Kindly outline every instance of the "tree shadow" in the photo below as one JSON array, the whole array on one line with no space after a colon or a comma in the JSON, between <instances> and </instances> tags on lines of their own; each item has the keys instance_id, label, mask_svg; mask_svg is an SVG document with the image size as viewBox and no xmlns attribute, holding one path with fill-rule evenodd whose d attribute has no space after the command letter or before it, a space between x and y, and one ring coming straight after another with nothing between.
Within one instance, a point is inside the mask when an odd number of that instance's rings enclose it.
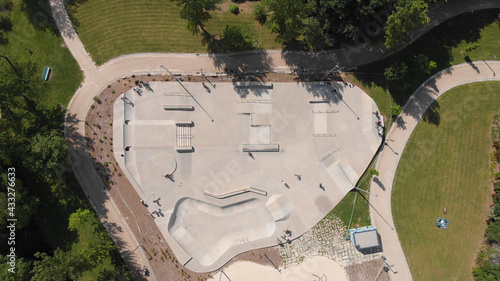
<instances>
[{"instance_id":1,"label":"tree shadow","mask_svg":"<svg viewBox=\"0 0 500 281\"><path fill-rule=\"evenodd\" d=\"M438 126L440 125L441 118L439 113L440 107L438 100L434 100L425 113L422 118L422 121Z\"/></svg>"},{"instance_id":2,"label":"tree shadow","mask_svg":"<svg viewBox=\"0 0 500 281\"><path fill-rule=\"evenodd\" d=\"M481 38L480 32L483 28L498 19L498 9L468 12L446 21L432 29L414 42L397 53L377 62L359 66L355 73L356 78L366 84L372 83L385 89L389 88L394 101L398 104L403 105L421 84L438 70L450 67L454 59L452 52L452 48L457 47L462 41L469 42L474 42ZM398 81L386 81L375 79L368 75L359 74L356 72L371 73L378 73L383 75L385 69L398 61L406 64L409 70L407 74ZM424 55L430 60L436 62L437 66L432 72L427 72L418 64L415 59L419 55ZM467 58L466 56L463 61L466 62ZM431 87L436 85L425 85Z\"/></svg>"},{"instance_id":3,"label":"tree shadow","mask_svg":"<svg viewBox=\"0 0 500 281\"><path fill-rule=\"evenodd\" d=\"M227 47L223 39L215 39L205 36L204 42L205 42L209 56L212 60L215 67L224 70L227 74L238 75L263 74L270 72L272 68L272 58L268 55L266 51L260 48L256 47L251 48L245 51L240 51L234 52Z\"/></svg>"},{"instance_id":4,"label":"tree shadow","mask_svg":"<svg viewBox=\"0 0 500 281\"><path fill-rule=\"evenodd\" d=\"M318 73L323 74L327 71L333 68L337 65L338 61L337 54L331 51L312 52L304 49L302 50L292 50L286 48L285 47L281 53L281 56L292 69L294 72L301 73L306 73L313 74Z\"/></svg>"},{"instance_id":5,"label":"tree shadow","mask_svg":"<svg viewBox=\"0 0 500 281\"><path fill-rule=\"evenodd\" d=\"M464 59L472 68L473 69L478 73L480 73L480 71L478 67L473 63L468 55L464 57Z\"/></svg>"},{"instance_id":6,"label":"tree shadow","mask_svg":"<svg viewBox=\"0 0 500 281\"><path fill-rule=\"evenodd\" d=\"M54 20L49 1L31 0L23 0L22 7L21 9L26 12L28 19L34 28L38 30L47 30L51 31L55 35L59 36L60 34L55 21Z\"/></svg>"}]
</instances>

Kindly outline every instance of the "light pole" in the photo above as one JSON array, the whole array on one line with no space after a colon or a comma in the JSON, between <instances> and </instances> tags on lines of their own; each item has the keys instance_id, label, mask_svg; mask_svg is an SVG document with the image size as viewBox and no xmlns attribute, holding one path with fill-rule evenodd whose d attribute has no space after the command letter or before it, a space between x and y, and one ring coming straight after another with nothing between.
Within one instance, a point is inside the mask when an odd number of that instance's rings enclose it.
<instances>
[{"instance_id":1,"label":"light pole","mask_svg":"<svg viewBox=\"0 0 500 281\"><path fill-rule=\"evenodd\" d=\"M213 123L214 121L214 120L211 116L203 107L195 98L187 89L180 81L180 80L171 73L167 68L162 65L159 66L163 68L173 77L191 97L203 110L210 118Z\"/></svg>"},{"instance_id":2,"label":"light pole","mask_svg":"<svg viewBox=\"0 0 500 281\"><path fill-rule=\"evenodd\" d=\"M11 66L19 77L22 78L21 74L20 74L11 62L8 57L9 56L1 55L0 56L1 57L7 60L7 61Z\"/></svg>"},{"instance_id":3,"label":"light pole","mask_svg":"<svg viewBox=\"0 0 500 281\"><path fill-rule=\"evenodd\" d=\"M393 274L397 274L398 272L393 270L392 267L395 265L389 265L386 260L387 260L385 256L383 254L382 257L383 261L387 268L393 272Z\"/></svg>"},{"instance_id":4,"label":"light pole","mask_svg":"<svg viewBox=\"0 0 500 281\"><path fill-rule=\"evenodd\" d=\"M494 76L496 76L496 73L495 72L490 66L487 62L486 60L490 58L492 58L497 59L497 55L494 55L490 56L486 58L483 59L483 61L490 69L493 73Z\"/></svg>"}]
</instances>

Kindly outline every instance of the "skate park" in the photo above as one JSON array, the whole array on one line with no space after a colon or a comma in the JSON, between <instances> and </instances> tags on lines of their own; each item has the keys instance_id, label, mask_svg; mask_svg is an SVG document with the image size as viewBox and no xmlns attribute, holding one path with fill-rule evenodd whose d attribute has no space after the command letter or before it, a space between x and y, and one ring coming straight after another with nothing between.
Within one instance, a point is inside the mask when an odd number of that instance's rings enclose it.
<instances>
[{"instance_id":1,"label":"skate park","mask_svg":"<svg viewBox=\"0 0 500 281\"><path fill-rule=\"evenodd\" d=\"M116 160L144 202L144 219L154 219L180 263L197 273L217 270L233 257L245 251L293 241L323 218L354 186L367 167L381 143L382 125L375 102L359 88L349 84L328 82L290 83L237 82L212 85L192 82L151 82L144 86L140 84L122 95L114 104L113 148Z\"/></svg>"}]
</instances>

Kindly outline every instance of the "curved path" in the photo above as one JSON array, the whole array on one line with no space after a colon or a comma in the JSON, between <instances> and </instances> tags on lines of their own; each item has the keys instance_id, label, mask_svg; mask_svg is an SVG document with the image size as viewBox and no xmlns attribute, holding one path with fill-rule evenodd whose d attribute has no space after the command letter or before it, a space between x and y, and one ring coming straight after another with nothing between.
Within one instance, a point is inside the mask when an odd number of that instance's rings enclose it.
<instances>
[{"instance_id":1,"label":"curved path","mask_svg":"<svg viewBox=\"0 0 500 281\"><path fill-rule=\"evenodd\" d=\"M138 244L121 214L117 210L112 199L103 191L101 182L86 152L85 129L83 121L94 96L98 94L109 82L132 73L165 73L160 67L161 63L175 73L195 73L202 68L205 73L215 73L227 68L245 72L268 70L287 72L303 67L307 70L328 70L337 64L343 67L355 66L375 61L393 53L371 43L369 36L365 37L366 43L355 47L347 45L342 49L326 52L311 53L305 52L288 52L274 51L216 55L198 54L139 54L127 55L116 58L99 67L97 67L88 54L73 28L65 10L62 0L49 0L53 16L67 46L84 72L85 80L73 97L68 106L65 128L71 162L75 173L83 189L90 197L92 203L105 222L113 223L128 231L121 231L115 234L125 243L121 248L122 253L127 252L131 258L132 263L141 266L148 263L143 252L137 256L133 250ZM429 14L431 21L428 27L423 28L412 33L412 41L419 37L431 28L448 19L467 11L500 7L500 0L460 0L462 1L441 2L431 8ZM404 262L396 264L402 271L407 271L408 279L397 279L410 281L411 277L399 243L387 242L383 246L388 252L387 257L393 264L397 259ZM372 201L380 212L385 207L388 211L381 214L392 222L390 207L390 192L384 192L388 196L376 198L382 202ZM383 172L395 169L398 159L394 163L384 159L391 156L385 150L379 160L379 170ZM424 96L422 102L420 95L415 95L410 104L405 108L405 112L411 112L413 103L422 108L427 101ZM379 217L374 217L385 241L390 241L383 236L387 234ZM393 176L383 174L380 179L384 179L386 183L392 183ZM399 130L395 129L390 131L390 139L398 135ZM388 236L397 237L397 233L389 228ZM402 150L407 138L398 149ZM410 122L407 117L403 116L403 121ZM393 258L392 253L400 255ZM481 70L481 75L487 72ZM410 130L402 130L406 133Z\"/></svg>"},{"instance_id":2,"label":"curved path","mask_svg":"<svg viewBox=\"0 0 500 281\"><path fill-rule=\"evenodd\" d=\"M370 196L370 202L374 208L370 209L372 221L381 236L384 253L389 263L394 265L393 270L398 272L393 279L400 281L412 280L411 274L397 234L394 228L391 209L391 197L392 185L400 158L406 144L414 129L429 106L441 95L453 87L469 83L484 81L500 81L500 77L496 77L496 73L500 73L500 61L478 61L454 66L446 69L432 76L418 88L405 105L402 115L395 120L386 138L386 142L391 147L385 146L380 154L375 167L380 172L379 183L371 182L371 191L379 195L378 197Z\"/></svg>"}]
</instances>

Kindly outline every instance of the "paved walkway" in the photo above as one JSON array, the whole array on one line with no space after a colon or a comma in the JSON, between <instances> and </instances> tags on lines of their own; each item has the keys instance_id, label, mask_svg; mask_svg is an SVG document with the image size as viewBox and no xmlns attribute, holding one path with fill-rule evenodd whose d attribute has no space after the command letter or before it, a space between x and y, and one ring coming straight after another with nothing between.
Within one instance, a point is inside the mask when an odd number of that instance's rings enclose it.
<instances>
[{"instance_id":1,"label":"paved walkway","mask_svg":"<svg viewBox=\"0 0 500 281\"><path fill-rule=\"evenodd\" d=\"M343 67L348 67L375 61L392 53L382 48L370 44L370 37L365 38L367 43L355 47L347 46L343 49L327 52L314 53L282 52L277 51L241 53L229 55L183 54L138 54L122 56L112 60L98 68L88 55L71 24L64 8L62 0L50 0L52 14L67 46L84 72L85 80L68 105L65 133L68 140L69 152L74 171L83 189L91 198L92 204L104 207L97 210L104 221L127 230L128 227L124 219L114 206L113 201L104 191L86 151L86 144L83 138L85 130L83 121L94 96L112 80L133 73L159 73L165 71L158 66L162 63L174 72L195 73L202 67L205 73L221 72L225 67L245 72L256 70L292 71L302 67L313 70L323 70L331 68L337 64ZM443 3L437 8L431 9L430 15L431 21L430 26L434 26L465 11L500 7L500 0L464 0ZM386 196L381 196L373 203L386 219L392 224L390 208L390 187L399 157L391 162L385 157L395 157L384 151L379 161L380 179L384 181L387 187ZM397 240L397 233L390 228L385 230L380 223L385 249L391 253L388 257L392 262L401 261L396 265L402 267L401 271L407 271L408 278L399 280L407 280L411 279L401 248ZM115 235L124 242L121 251L129 253L133 263L139 265L147 264L143 253L135 256L133 250L138 244L130 231L119 231ZM423 110L421 98L426 105L427 99L417 94L405 111L411 113L415 110ZM457 85L461 81L470 81L470 77L457 76L447 77ZM405 142L390 144L395 149L401 151L408 137L402 136L400 140ZM425 28L414 33L411 38L416 39L430 28ZM388 138L397 138L399 130L394 128ZM480 76L486 73L482 64L478 63L481 69ZM408 136L412 130L401 130ZM410 122L409 118L403 116L403 122ZM444 75L438 80L448 81ZM495 63L495 72L499 70ZM391 171L387 175L382 171ZM392 239L384 238L384 234ZM380 217L374 216L379 221ZM407 124L407 128L413 127Z\"/></svg>"},{"instance_id":2,"label":"paved walkway","mask_svg":"<svg viewBox=\"0 0 500 281\"><path fill-rule=\"evenodd\" d=\"M391 209L391 199L392 185L398 164L407 141L426 110L434 100L451 88L464 84L483 81L500 81L500 76L495 75L500 73L500 61L478 61L454 66L441 71L430 78L419 87L404 107L403 113L393 124L386 138L387 144L379 156L376 169L380 172L378 182L372 181L371 186L371 191L379 196L370 196L370 202L374 208L370 209L372 221L381 236L384 253L389 263L394 265L393 270L398 272L397 275L391 275L393 280L403 281L413 280L397 234L394 228Z\"/></svg>"}]
</instances>

